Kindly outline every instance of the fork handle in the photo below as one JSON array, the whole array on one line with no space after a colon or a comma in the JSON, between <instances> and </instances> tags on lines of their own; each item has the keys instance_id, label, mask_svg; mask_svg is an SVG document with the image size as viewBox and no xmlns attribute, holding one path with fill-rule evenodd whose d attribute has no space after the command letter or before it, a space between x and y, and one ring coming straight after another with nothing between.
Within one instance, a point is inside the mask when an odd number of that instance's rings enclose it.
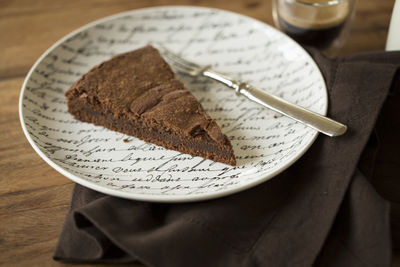
<instances>
[{"instance_id":1,"label":"fork handle","mask_svg":"<svg viewBox=\"0 0 400 267\"><path fill-rule=\"evenodd\" d=\"M339 136L345 133L347 129L347 126L331 119L291 103L281 98L274 96L256 88L246 83L241 83L236 91L236 92L245 96L251 100L275 111L285 115L318 131L332 137L335 136Z\"/></svg>"},{"instance_id":2,"label":"fork handle","mask_svg":"<svg viewBox=\"0 0 400 267\"><path fill-rule=\"evenodd\" d=\"M206 77L208 77L222 83L235 90L237 94L245 95L249 99L266 107L293 119L310 127L322 133L332 137L335 136L339 136L345 133L347 129L347 126L331 119L291 103L281 98L274 96L252 86L247 83L240 83L233 79L227 76L217 72L211 69L209 65L203 69L201 74Z\"/></svg>"}]
</instances>

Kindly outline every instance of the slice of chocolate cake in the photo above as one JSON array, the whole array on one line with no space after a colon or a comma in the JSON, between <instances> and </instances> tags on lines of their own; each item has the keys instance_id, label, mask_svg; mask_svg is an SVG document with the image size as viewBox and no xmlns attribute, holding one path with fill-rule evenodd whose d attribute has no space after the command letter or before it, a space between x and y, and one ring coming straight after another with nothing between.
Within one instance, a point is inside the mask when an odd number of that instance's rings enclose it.
<instances>
[{"instance_id":1,"label":"slice of chocolate cake","mask_svg":"<svg viewBox=\"0 0 400 267\"><path fill-rule=\"evenodd\" d=\"M232 165L236 163L231 143L221 131L216 122L207 115L201 105L179 80L175 79L174 74L169 66L163 59L157 50L149 45L143 48L116 56L92 69L77 81L66 93L69 112L78 120L92 123L139 138L143 140L166 148Z\"/></svg>"}]
</instances>

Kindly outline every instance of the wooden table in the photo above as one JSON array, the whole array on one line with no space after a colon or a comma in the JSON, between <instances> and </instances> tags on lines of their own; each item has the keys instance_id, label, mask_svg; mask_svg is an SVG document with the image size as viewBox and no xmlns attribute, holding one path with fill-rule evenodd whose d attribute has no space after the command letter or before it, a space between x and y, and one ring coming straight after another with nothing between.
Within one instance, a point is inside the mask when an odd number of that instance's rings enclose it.
<instances>
[{"instance_id":1,"label":"wooden table","mask_svg":"<svg viewBox=\"0 0 400 267\"><path fill-rule=\"evenodd\" d=\"M188 1L156 0L117 0L113 1L101 0L80 1L76 0L65 1L43 0L39 1L23 0L0 0L0 154L0 265L15 266L56 266L63 265L51 259L69 204L73 183L46 164L34 151L26 140L21 128L18 115L18 100L22 83L28 71L40 55L57 40L77 28L99 18L127 10L160 5L181 5L188 4L226 9L247 15L272 25L271 6L270 0L230 0L228 6L225 0L192 0ZM359 0L355 18L349 39L341 54L384 49L394 0ZM400 256L395 255L393 265L400 265Z\"/></svg>"}]
</instances>

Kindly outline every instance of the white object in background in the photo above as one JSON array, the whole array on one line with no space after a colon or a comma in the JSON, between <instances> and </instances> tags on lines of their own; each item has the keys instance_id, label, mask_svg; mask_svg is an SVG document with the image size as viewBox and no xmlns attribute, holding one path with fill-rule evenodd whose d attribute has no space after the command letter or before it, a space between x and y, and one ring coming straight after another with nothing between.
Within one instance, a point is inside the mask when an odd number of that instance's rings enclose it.
<instances>
[{"instance_id":1,"label":"white object in background","mask_svg":"<svg viewBox=\"0 0 400 267\"><path fill-rule=\"evenodd\" d=\"M396 0L393 10L390 24L389 29L389 31L386 45L386 49L387 51L396 50L400 50L400 35L398 34L400 29L400 1Z\"/></svg>"}]
</instances>

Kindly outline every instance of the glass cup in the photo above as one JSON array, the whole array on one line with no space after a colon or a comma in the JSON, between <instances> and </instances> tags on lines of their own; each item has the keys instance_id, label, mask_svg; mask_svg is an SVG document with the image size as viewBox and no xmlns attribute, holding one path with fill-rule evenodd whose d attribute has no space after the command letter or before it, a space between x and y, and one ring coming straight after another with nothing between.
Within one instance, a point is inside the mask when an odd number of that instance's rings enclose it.
<instances>
[{"instance_id":1,"label":"glass cup","mask_svg":"<svg viewBox=\"0 0 400 267\"><path fill-rule=\"evenodd\" d=\"M335 55L343 45L348 35L350 23L352 21L357 0L273 0L273 17L276 27L291 37L299 43L305 45L312 46L320 50L326 55L331 57Z\"/></svg>"}]
</instances>

